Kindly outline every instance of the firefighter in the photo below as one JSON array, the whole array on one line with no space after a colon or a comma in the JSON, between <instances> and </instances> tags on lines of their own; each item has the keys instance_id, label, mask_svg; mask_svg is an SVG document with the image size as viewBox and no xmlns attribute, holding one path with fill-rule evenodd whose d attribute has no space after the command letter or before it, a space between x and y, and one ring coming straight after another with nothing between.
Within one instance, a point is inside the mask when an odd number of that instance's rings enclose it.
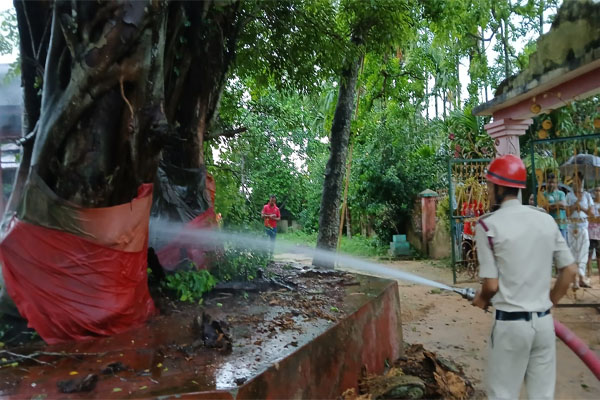
<instances>
[{"instance_id":1,"label":"firefighter","mask_svg":"<svg viewBox=\"0 0 600 400\"><path fill-rule=\"evenodd\" d=\"M525 382L529 399L554 399L556 371L556 352L553 320L550 310L566 293L577 272L573 257L554 219L539 208L522 205L519 199L519 190L526 187L526 169L521 159L513 155L505 155L493 160L488 167L486 175L490 203L496 211L482 216L477 223L475 235L482 287L475 296L472 304L485 310L492 304L495 309L495 317L490 338L486 382L487 394L490 399L518 399L523 381ZM553 261L559 271L555 285L551 290L552 269Z\"/></svg>"}]
</instances>

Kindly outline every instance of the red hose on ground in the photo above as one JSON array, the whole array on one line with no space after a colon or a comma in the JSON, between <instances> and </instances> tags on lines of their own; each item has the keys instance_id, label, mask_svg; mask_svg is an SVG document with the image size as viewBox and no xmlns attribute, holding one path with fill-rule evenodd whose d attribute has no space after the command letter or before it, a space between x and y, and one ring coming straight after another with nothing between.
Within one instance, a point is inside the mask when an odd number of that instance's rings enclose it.
<instances>
[{"instance_id":1,"label":"red hose on ground","mask_svg":"<svg viewBox=\"0 0 600 400\"><path fill-rule=\"evenodd\" d=\"M586 344L564 325L555 319L554 321L555 335L559 338L579 357L600 381L600 360L596 355Z\"/></svg>"}]
</instances>

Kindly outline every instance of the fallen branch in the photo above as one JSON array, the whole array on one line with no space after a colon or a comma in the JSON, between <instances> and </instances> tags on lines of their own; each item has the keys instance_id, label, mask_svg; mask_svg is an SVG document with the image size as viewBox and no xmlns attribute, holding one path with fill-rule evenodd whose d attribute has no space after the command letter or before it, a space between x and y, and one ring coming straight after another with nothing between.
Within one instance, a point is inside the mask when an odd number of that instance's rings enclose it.
<instances>
[{"instance_id":1,"label":"fallen branch","mask_svg":"<svg viewBox=\"0 0 600 400\"><path fill-rule=\"evenodd\" d=\"M31 360L37 363L44 365L49 365L54 367L54 365L50 363L37 359L37 357L41 356L64 357L70 357L93 356L103 356L107 353L75 353L57 352L53 352L37 351L30 354L24 354L16 353L6 350L0 350L0 356L7 355L14 358L11 359L0 361L0 367L10 364L15 363L15 358Z\"/></svg>"}]
</instances>

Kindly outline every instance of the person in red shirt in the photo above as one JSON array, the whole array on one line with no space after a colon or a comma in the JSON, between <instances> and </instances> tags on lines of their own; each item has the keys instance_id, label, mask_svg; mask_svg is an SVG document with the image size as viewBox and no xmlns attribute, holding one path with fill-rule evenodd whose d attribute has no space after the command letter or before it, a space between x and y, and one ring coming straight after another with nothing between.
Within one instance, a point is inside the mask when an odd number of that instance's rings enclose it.
<instances>
[{"instance_id":1,"label":"person in red shirt","mask_svg":"<svg viewBox=\"0 0 600 400\"><path fill-rule=\"evenodd\" d=\"M276 196L271 194L269 201L263 208L260 216L264 219L265 231L271 242L270 252L270 256L272 256L274 248L276 235L277 231L277 223L280 219L280 211L276 204Z\"/></svg>"}]
</instances>

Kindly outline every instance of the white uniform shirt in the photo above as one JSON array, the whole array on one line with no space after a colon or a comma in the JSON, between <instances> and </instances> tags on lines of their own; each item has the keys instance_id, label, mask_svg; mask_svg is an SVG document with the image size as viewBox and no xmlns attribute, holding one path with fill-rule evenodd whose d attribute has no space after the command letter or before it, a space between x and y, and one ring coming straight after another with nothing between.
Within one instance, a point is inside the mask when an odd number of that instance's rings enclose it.
<instances>
[{"instance_id":1,"label":"white uniform shirt","mask_svg":"<svg viewBox=\"0 0 600 400\"><path fill-rule=\"evenodd\" d=\"M479 265L479 277L484 278L497 278L499 282L499 290L491 301L496 309L509 312L516 311L539 312L548 310L552 305L549 295L551 286L553 260L559 269L574 263L573 257L553 218L540 209L522 205L519 200L514 199L505 201L499 210L481 217L476 227L475 235Z\"/></svg>"},{"instance_id":2,"label":"white uniform shirt","mask_svg":"<svg viewBox=\"0 0 600 400\"><path fill-rule=\"evenodd\" d=\"M575 229L573 228L584 229L588 229L588 215L583 211L573 211L569 216L570 223L569 224L569 229ZM583 208L587 209L593 206L594 202L590 194L584 191L582 197L579 202L575 194L571 192L567 194L566 198L566 202L569 207L577 203Z\"/></svg>"}]
</instances>

